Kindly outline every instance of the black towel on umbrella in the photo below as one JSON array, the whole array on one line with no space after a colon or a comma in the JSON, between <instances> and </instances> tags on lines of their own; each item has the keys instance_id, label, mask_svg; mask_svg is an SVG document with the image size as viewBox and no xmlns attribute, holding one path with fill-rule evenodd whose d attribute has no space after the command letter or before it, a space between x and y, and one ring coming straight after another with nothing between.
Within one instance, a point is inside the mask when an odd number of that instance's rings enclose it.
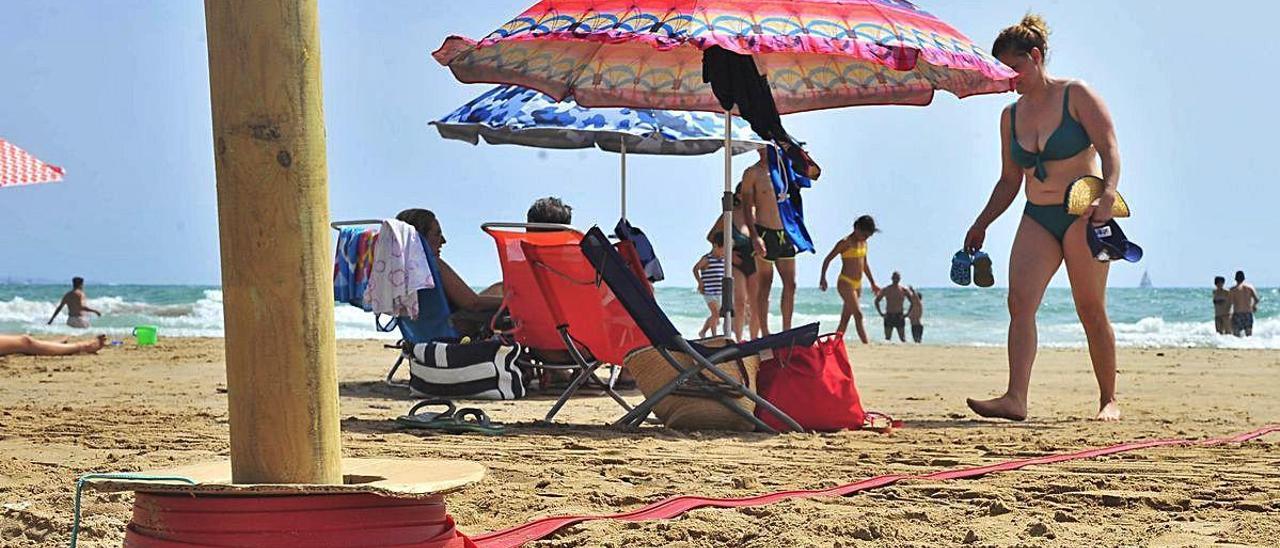
<instances>
[{"instance_id":1,"label":"black towel on umbrella","mask_svg":"<svg viewBox=\"0 0 1280 548\"><path fill-rule=\"evenodd\" d=\"M718 46L713 46L703 51L703 81L711 84L713 92L722 108L729 111L736 105L742 118L748 121L752 129L763 138L777 143L800 171L811 179L817 179L821 170L795 139L790 136L784 129L766 77L759 72L752 56L736 53Z\"/></svg>"},{"instance_id":2,"label":"black towel on umbrella","mask_svg":"<svg viewBox=\"0 0 1280 548\"><path fill-rule=\"evenodd\" d=\"M755 132L765 139L777 141L791 139L782 126L766 77L760 74L752 56L736 53L714 45L703 53L703 81L711 84L714 93L722 108L729 111L736 105L741 116L748 121Z\"/></svg>"}]
</instances>

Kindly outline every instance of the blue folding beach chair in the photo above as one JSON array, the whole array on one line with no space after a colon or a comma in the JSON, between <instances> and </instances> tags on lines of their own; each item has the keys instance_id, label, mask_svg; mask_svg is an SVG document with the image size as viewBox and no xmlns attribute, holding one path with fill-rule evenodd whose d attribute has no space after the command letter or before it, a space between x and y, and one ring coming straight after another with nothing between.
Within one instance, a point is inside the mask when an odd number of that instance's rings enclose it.
<instances>
[{"instance_id":1,"label":"blue folding beach chair","mask_svg":"<svg viewBox=\"0 0 1280 548\"><path fill-rule=\"evenodd\" d=\"M450 322L451 311L441 282L432 288L418 290L419 315L417 319L402 316L394 318L384 324L375 316L375 323L379 331L384 332L399 331L402 339L394 345L383 345L387 348L395 348L398 352L398 358L386 375L385 382L392 386L406 386L408 381L395 381L394 376L409 354L402 350L410 349L416 344L442 340L458 340L458 334ZM437 259L423 237L422 245L426 254L428 265L434 280L441 280Z\"/></svg>"},{"instance_id":2,"label":"blue folding beach chair","mask_svg":"<svg viewBox=\"0 0 1280 548\"><path fill-rule=\"evenodd\" d=\"M756 425L757 429L769 432L777 432L734 402L732 397L725 395L723 386L712 387L703 372L715 375L721 382L716 384L729 386L738 395L745 396L795 431L805 430L790 417L732 376L712 365L757 354L765 350L793 346L810 346L817 340L819 327L817 322L749 342L714 348L707 347L683 338L636 275L598 227L592 227L580 244L584 254L596 271L598 278L604 281L656 350L678 372L675 377L618 421L620 425L640 425L657 403L677 390L694 390L703 392ZM672 352L689 355L695 363L691 366L683 365L673 357Z\"/></svg>"}]
</instances>

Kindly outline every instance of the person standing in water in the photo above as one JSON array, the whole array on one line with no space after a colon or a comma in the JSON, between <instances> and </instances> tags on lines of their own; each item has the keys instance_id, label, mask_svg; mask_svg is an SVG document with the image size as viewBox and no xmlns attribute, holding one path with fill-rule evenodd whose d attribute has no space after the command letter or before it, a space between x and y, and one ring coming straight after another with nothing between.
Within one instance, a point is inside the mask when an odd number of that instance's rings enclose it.
<instances>
[{"instance_id":1,"label":"person standing in water","mask_svg":"<svg viewBox=\"0 0 1280 548\"><path fill-rule=\"evenodd\" d=\"M1041 17L1029 14L1016 25L1003 29L994 42L991 53L1017 73L1012 83L1020 97L1000 114L1002 171L987 203L964 237L964 249L972 253L982 249L987 227L1006 211L1023 188L1027 199L1010 254L1008 304L1010 319L1008 334L1008 385L1003 395L990 400L967 399L968 406L980 416L1017 420L1026 419L1031 371L1038 351L1036 314L1049 281L1065 261L1077 315L1087 338L1089 353L1099 390L1098 420L1120 420L1121 412L1116 395L1116 365L1115 336L1106 312L1106 285L1110 264L1094 259L1085 237L1086 226L1110 222L1121 172L1120 154L1111 118L1101 97L1083 82L1051 76L1046 67L1049 29ZM1100 176L1105 184L1100 199L1081 216L1068 215L1063 203L1069 183L1084 175Z\"/></svg>"},{"instance_id":2,"label":"person standing in water","mask_svg":"<svg viewBox=\"0 0 1280 548\"><path fill-rule=\"evenodd\" d=\"M1235 276L1236 285L1229 292L1232 312L1231 319L1231 333L1237 337L1246 336L1252 336L1254 317L1260 299L1255 288L1245 281L1245 274L1241 271L1236 271Z\"/></svg>"},{"instance_id":3,"label":"person standing in water","mask_svg":"<svg viewBox=\"0 0 1280 548\"><path fill-rule=\"evenodd\" d=\"M918 344L922 342L924 328L922 320L924 309L922 295L913 287L907 285L907 297L910 305L906 315L910 321L913 341Z\"/></svg>"},{"instance_id":4,"label":"person standing in water","mask_svg":"<svg viewBox=\"0 0 1280 548\"><path fill-rule=\"evenodd\" d=\"M829 265L836 256L841 256L842 265L837 284L837 289L843 301L841 318L837 331L844 334L852 317L860 341L864 344L868 344L869 340L865 330L859 300L862 289L862 281L864 273L875 295L881 291L875 282L867 258L867 240L878 231L874 219L868 215L864 215L855 220L852 233L837 242L833 248L824 259L821 269L819 287L823 292L828 289L826 274Z\"/></svg>"},{"instance_id":5,"label":"person standing in water","mask_svg":"<svg viewBox=\"0 0 1280 548\"><path fill-rule=\"evenodd\" d=\"M1212 294L1212 301L1214 306L1215 322L1215 329L1218 334L1224 335L1231 334L1231 316L1232 306L1230 300L1230 291L1224 288L1225 278L1221 276L1214 277L1215 288Z\"/></svg>"},{"instance_id":6,"label":"person standing in water","mask_svg":"<svg viewBox=\"0 0 1280 548\"><path fill-rule=\"evenodd\" d=\"M64 295L47 324L51 325L63 308L67 308L68 316L66 324L72 328L86 329L90 327L90 322L86 313L92 313L101 318L101 312L86 305L87 297L83 289L85 279L77 276L72 279L73 288Z\"/></svg>"},{"instance_id":7,"label":"person standing in water","mask_svg":"<svg viewBox=\"0 0 1280 548\"><path fill-rule=\"evenodd\" d=\"M891 274L891 284L881 289L874 300L874 305L883 319L885 336L885 341L891 341L894 329L898 332L899 340L906 343L905 329L906 323L905 304L907 300L909 289L901 284L901 274L896 271ZM882 300L886 302L885 310L880 309Z\"/></svg>"}]
</instances>

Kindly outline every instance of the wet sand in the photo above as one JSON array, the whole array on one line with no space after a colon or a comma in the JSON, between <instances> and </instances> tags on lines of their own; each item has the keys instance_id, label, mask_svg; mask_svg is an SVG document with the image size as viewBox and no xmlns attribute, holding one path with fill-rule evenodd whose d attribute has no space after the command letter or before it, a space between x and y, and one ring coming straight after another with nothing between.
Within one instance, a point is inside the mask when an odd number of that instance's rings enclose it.
<instances>
[{"instance_id":1,"label":"wet sand","mask_svg":"<svg viewBox=\"0 0 1280 548\"><path fill-rule=\"evenodd\" d=\"M1008 423L976 419L965 407L964 397L996 395L1005 382L1003 349L893 346L850 349L865 405L905 420L908 426L889 435L861 432L789 435L685 433L654 427L626 433L605 425L621 413L614 402L595 393L571 401L552 426L535 424L555 398L549 394L515 402L473 402L510 427L506 435L495 438L404 430L390 420L414 403L404 390L384 386L380 380L395 355L376 341L340 341L338 355L344 451L347 456L470 459L489 467L488 479L447 499L461 530L473 534L518 525L540 516L569 513L615 513L678 494L742 496L795 488L829 487L885 473L918 473L1150 438L1220 436L1280 421L1280 352L1191 349L1123 349L1120 358L1120 397L1126 419L1119 423L1091 422L1098 397L1084 350L1044 350L1034 372L1029 421ZM675 520L639 523L593 522L571 527L534 546L987 546L1126 546L1277 545L1280 528L1280 434L1237 446L1159 448L947 482L912 481L842 498L811 499L737 510L701 509ZM111 347L98 355L60 358L0 357L0 546L65 546L71 524L73 479L90 471L136 471L223 458L229 449L221 339L164 339L157 348ZM132 494L89 494L85 498L81 546L119 546L130 514Z\"/></svg>"}]
</instances>

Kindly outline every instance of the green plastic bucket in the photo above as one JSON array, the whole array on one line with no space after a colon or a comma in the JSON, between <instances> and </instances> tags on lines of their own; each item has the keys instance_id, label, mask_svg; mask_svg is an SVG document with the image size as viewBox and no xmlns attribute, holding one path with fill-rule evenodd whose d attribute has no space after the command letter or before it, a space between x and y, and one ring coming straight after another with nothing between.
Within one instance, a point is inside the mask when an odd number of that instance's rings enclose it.
<instances>
[{"instance_id":1,"label":"green plastic bucket","mask_svg":"<svg viewBox=\"0 0 1280 548\"><path fill-rule=\"evenodd\" d=\"M136 326L133 330L133 333L139 346L151 346L157 344L157 335L158 327L151 325L144 325L140 326Z\"/></svg>"}]
</instances>

